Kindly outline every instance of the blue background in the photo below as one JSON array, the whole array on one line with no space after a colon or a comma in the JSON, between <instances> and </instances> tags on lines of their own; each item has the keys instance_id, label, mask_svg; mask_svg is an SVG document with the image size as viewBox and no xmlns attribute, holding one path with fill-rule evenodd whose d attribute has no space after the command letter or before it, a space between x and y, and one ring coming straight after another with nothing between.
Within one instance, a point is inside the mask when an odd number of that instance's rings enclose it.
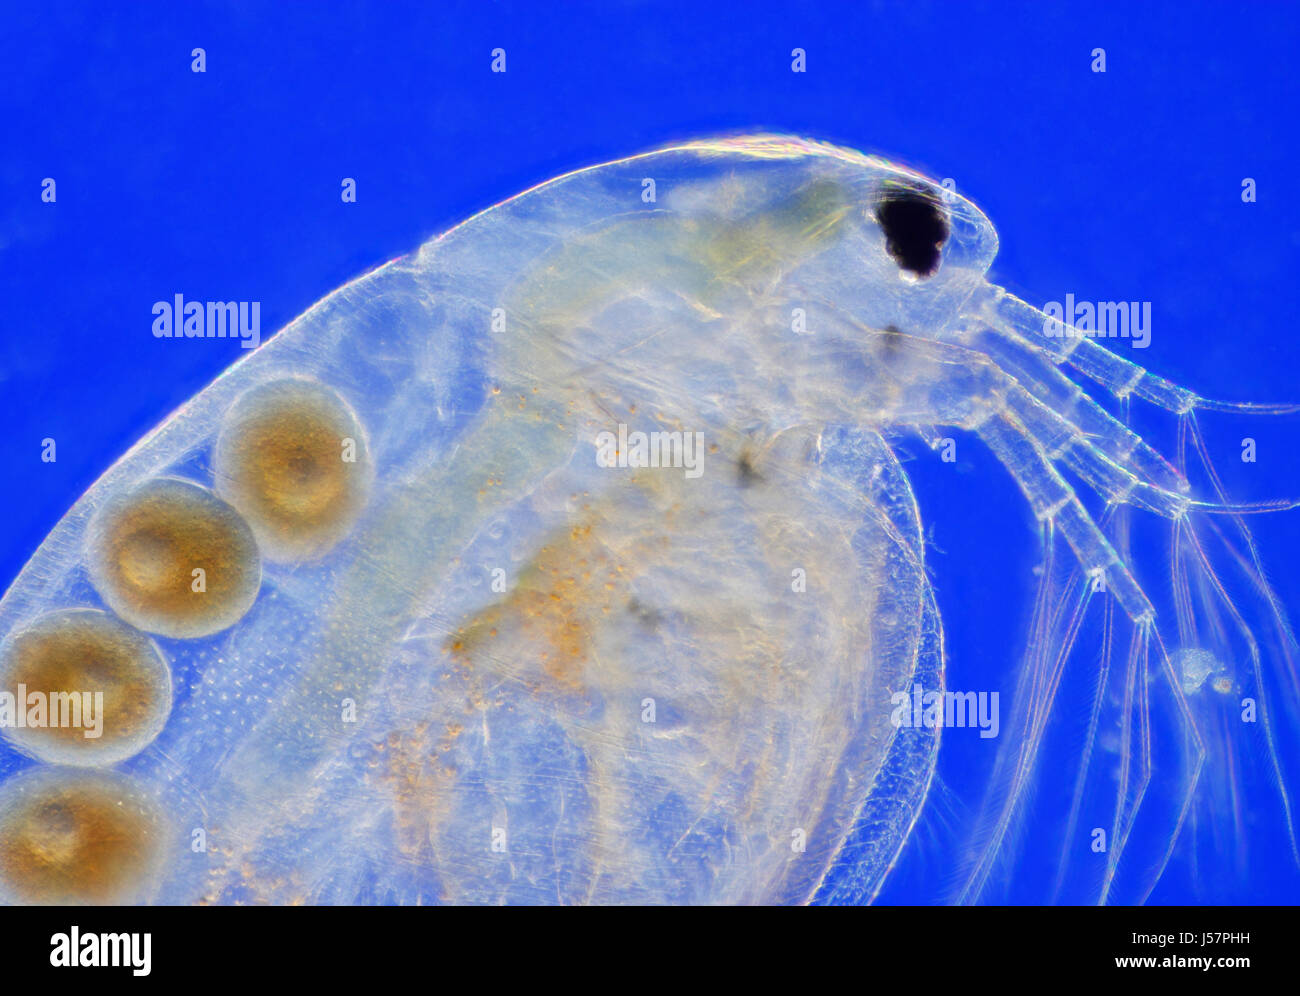
<instances>
[{"instance_id":1,"label":"blue background","mask_svg":"<svg viewBox=\"0 0 1300 996\"><path fill-rule=\"evenodd\" d=\"M241 355L235 341L155 341L149 308L159 299L261 300L264 336L352 277L409 250L468 215L556 174L684 138L744 130L791 131L873 151L954 182L993 218L1003 242L993 278L1028 298L1152 301L1153 343L1136 360L1203 395L1260 401L1300 399L1294 275L1300 271L1300 211L1295 200L1298 16L1294 5L1190 4L1119 6L892 3L511 5L477 2L427 6L330 4L54 4L0 11L0 496L0 586L7 586L58 518L129 445ZM980 677L1010 673L1022 642L1036 541L1024 504L1010 479L976 445L963 448L961 488L928 453L909 465L933 539L935 577L958 687L985 687ZM941 758L937 816L929 812L886 900L931 902L945 893L944 813L972 806L962 789L979 757L956 748ZM1300 495L1295 421L1250 427L1262 444L1258 464L1220 467L1241 499ZM1284 602L1297 606L1296 514L1255 518L1256 533ZM1248 898L1296 902L1296 876L1259 869ZM359 203L340 203L340 178L357 178ZM41 438L58 439L58 463L39 462ZM41 178L57 179L58 204L40 203ZM489 51L506 48L508 73L489 73ZM190 49L206 48L207 73L190 73ZM1258 181L1258 204L1241 203L1242 178ZM793 47L807 49L807 73L789 71ZM1107 72L1090 71L1092 48L1106 48ZM1159 901L1192 900L1168 886Z\"/></svg>"}]
</instances>

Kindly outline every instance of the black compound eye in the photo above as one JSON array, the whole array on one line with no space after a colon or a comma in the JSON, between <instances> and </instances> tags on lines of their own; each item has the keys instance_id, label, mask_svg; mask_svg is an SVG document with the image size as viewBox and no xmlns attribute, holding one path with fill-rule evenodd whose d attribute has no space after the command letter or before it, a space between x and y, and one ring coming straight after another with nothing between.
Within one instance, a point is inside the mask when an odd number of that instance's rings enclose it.
<instances>
[{"instance_id":1,"label":"black compound eye","mask_svg":"<svg viewBox=\"0 0 1300 996\"><path fill-rule=\"evenodd\" d=\"M948 222L941 207L935 198L920 190L901 187L885 190L876 209L876 218L885 235L887 251L900 268L922 278L931 276L938 268L942 246L949 236Z\"/></svg>"}]
</instances>

